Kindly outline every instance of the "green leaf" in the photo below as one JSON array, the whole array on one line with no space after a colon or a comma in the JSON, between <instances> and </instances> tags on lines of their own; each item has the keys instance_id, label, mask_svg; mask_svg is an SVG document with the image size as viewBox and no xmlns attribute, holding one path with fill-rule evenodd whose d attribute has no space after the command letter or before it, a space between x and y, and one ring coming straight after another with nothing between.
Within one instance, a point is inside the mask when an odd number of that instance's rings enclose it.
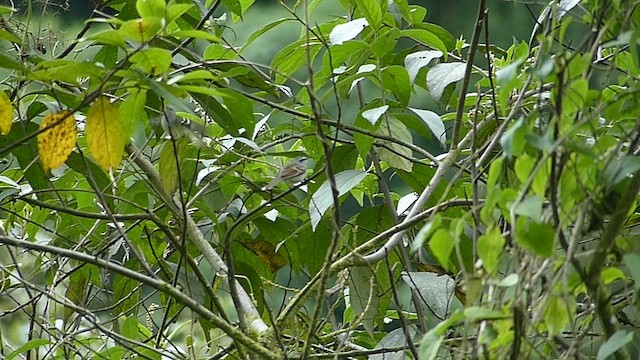
<instances>
[{"instance_id":1,"label":"green leaf","mask_svg":"<svg viewBox=\"0 0 640 360\"><path fill-rule=\"evenodd\" d=\"M411 22L412 18L410 8L407 0L393 0L388 2L389 13L393 13L395 18L397 13L401 14L402 18L408 22ZM396 19L396 26L401 27L402 25L400 19Z\"/></svg>"},{"instance_id":2,"label":"green leaf","mask_svg":"<svg viewBox=\"0 0 640 360\"><path fill-rule=\"evenodd\" d=\"M127 139L131 138L134 128L142 122L147 124L148 120L145 110L147 96L146 95L147 91L142 89L133 88L129 90L129 94L119 107L119 110L122 115L124 128L124 133Z\"/></svg>"},{"instance_id":3,"label":"green leaf","mask_svg":"<svg viewBox=\"0 0 640 360\"><path fill-rule=\"evenodd\" d=\"M401 31L401 36L408 37L416 41L440 51L444 54L447 54L447 48L439 37L430 31L425 29L405 29Z\"/></svg>"},{"instance_id":4,"label":"green leaf","mask_svg":"<svg viewBox=\"0 0 640 360\"><path fill-rule=\"evenodd\" d=\"M286 46L275 55L272 61L272 67L276 70L275 75L275 83L280 84L284 83L288 77L298 70L309 61L313 62L317 53L321 50L323 45L318 42L313 42L307 46L305 38L292 43Z\"/></svg>"},{"instance_id":5,"label":"green leaf","mask_svg":"<svg viewBox=\"0 0 640 360\"><path fill-rule=\"evenodd\" d=\"M518 217L516 224L516 242L525 249L539 256L546 257L552 256L555 234L554 229L548 224L535 222L523 217Z\"/></svg>"},{"instance_id":6,"label":"green leaf","mask_svg":"<svg viewBox=\"0 0 640 360\"><path fill-rule=\"evenodd\" d=\"M179 188L180 172L180 168L183 164L182 159L183 153L185 148L188 143L188 139L184 137L174 142L170 141L166 141L163 145L160 155L159 166L159 172L161 177L163 188L168 194L173 194Z\"/></svg>"},{"instance_id":7,"label":"green leaf","mask_svg":"<svg viewBox=\"0 0 640 360\"><path fill-rule=\"evenodd\" d=\"M424 242L430 239L432 235L441 225L442 221L442 217L440 213L437 213L434 218L422 227L416 235L411 245L411 250L414 252L419 250L423 246Z\"/></svg>"},{"instance_id":8,"label":"green leaf","mask_svg":"<svg viewBox=\"0 0 640 360\"><path fill-rule=\"evenodd\" d=\"M504 156L503 158L502 156L491 162L488 176L486 185L488 192L493 191L498 185L498 181L501 177L503 173Z\"/></svg>"},{"instance_id":9,"label":"green leaf","mask_svg":"<svg viewBox=\"0 0 640 360\"><path fill-rule=\"evenodd\" d=\"M22 45L22 41L12 33L6 30L2 29L0 29L0 39L6 40L18 45Z\"/></svg>"},{"instance_id":10,"label":"green leaf","mask_svg":"<svg viewBox=\"0 0 640 360\"><path fill-rule=\"evenodd\" d=\"M550 336L554 336L559 335L570 321L570 317L567 305L562 296L551 296L545 310L544 321Z\"/></svg>"},{"instance_id":11,"label":"green leaf","mask_svg":"<svg viewBox=\"0 0 640 360\"><path fill-rule=\"evenodd\" d=\"M527 132L527 128L524 124L524 118L521 117L512 125L504 133L500 139L500 145L504 151L508 159L512 159L515 156L519 156L524 150L524 148L527 143L525 136Z\"/></svg>"},{"instance_id":12,"label":"green leaf","mask_svg":"<svg viewBox=\"0 0 640 360\"><path fill-rule=\"evenodd\" d=\"M436 100L440 100L445 89L448 85L458 81L464 77L466 66L466 64L462 62L452 62L450 63L442 63L438 64L429 70L427 74L427 82L428 88L432 96Z\"/></svg>"},{"instance_id":13,"label":"green leaf","mask_svg":"<svg viewBox=\"0 0 640 360\"><path fill-rule=\"evenodd\" d=\"M589 87L587 79L577 79L570 83L566 88L563 93L562 110L562 116L569 117L573 115L582 108L586 100ZM568 123L567 126L573 125Z\"/></svg>"},{"instance_id":14,"label":"green leaf","mask_svg":"<svg viewBox=\"0 0 640 360\"><path fill-rule=\"evenodd\" d=\"M629 343L633 341L634 332L628 332L624 330L620 330L615 333L599 348L596 359L599 360L604 360L608 358L620 349L627 345Z\"/></svg>"},{"instance_id":15,"label":"green leaf","mask_svg":"<svg viewBox=\"0 0 640 360\"><path fill-rule=\"evenodd\" d=\"M122 325L121 330L123 336L130 340L139 340L140 333L138 329L138 325L139 325L138 321L136 317L132 315L126 317Z\"/></svg>"},{"instance_id":16,"label":"green leaf","mask_svg":"<svg viewBox=\"0 0 640 360\"><path fill-rule=\"evenodd\" d=\"M170 24L177 19L190 10L194 6L191 4L182 4L176 3L172 1L167 7L166 12L165 18L167 19L167 23Z\"/></svg>"},{"instance_id":17,"label":"green leaf","mask_svg":"<svg viewBox=\"0 0 640 360\"><path fill-rule=\"evenodd\" d=\"M116 306L113 309L113 315L116 316L120 314L132 315L136 315L138 312L140 293L140 283L123 275L115 274L113 282L113 293L112 304ZM125 263L126 267L137 272L138 269L137 260L130 260Z\"/></svg>"},{"instance_id":18,"label":"green leaf","mask_svg":"<svg viewBox=\"0 0 640 360\"><path fill-rule=\"evenodd\" d=\"M27 68L22 64L4 55L0 54L0 68L2 68L21 71L27 71Z\"/></svg>"},{"instance_id":19,"label":"green leaf","mask_svg":"<svg viewBox=\"0 0 640 360\"><path fill-rule=\"evenodd\" d=\"M409 6L410 10L409 11L411 15L411 19L409 20L408 20L412 25L420 23L423 21L426 15L427 11L425 8L417 5L411 5Z\"/></svg>"},{"instance_id":20,"label":"green leaf","mask_svg":"<svg viewBox=\"0 0 640 360\"><path fill-rule=\"evenodd\" d=\"M323 215L333 205L333 197L330 183L327 179L312 196L309 210L310 218L313 230L315 230ZM367 174L366 171L348 170L339 173L335 175L335 181L339 195L340 196L348 192L365 178Z\"/></svg>"},{"instance_id":21,"label":"green leaf","mask_svg":"<svg viewBox=\"0 0 640 360\"><path fill-rule=\"evenodd\" d=\"M408 74L404 67L397 66L389 66L382 69L382 80L383 88L392 92L403 107L407 106L410 99L411 87Z\"/></svg>"},{"instance_id":22,"label":"green leaf","mask_svg":"<svg viewBox=\"0 0 640 360\"><path fill-rule=\"evenodd\" d=\"M444 339L444 335L439 335L432 329L426 333L423 337L420 342L419 351L419 359L426 360L433 360L437 358L440 347Z\"/></svg>"},{"instance_id":23,"label":"green leaf","mask_svg":"<svg viewBox=\"0 0 640 360\"><path fill-rule=\"evenodd\" d=\"M501 233L500 228L493 226L478 238L477 249L478 255L482 261L484 267L488 274L493 274L496 268L505 243L505 240Z\"/></svg>"},{"instance_id":24,"label":"green leaf","mask_svg":"<svg viewBox=\"0 0 640 360\"><path fill-rule=\"evenodd\" d=\"M166 8L165 0L136 0L136 8L140 17L144 18L147 17L152 17L163 18L165 14L165 6Z\"/></svg>"},{"instance_id":25,"label":"green leaf","mask_svg":"<svg viewBox=\"0 0 640 360\"><path fill-rule=\"evenodd\" d=\"M111 182L107 174L93 161L77 152L72 152L65 163L70 168L78 174L82 175L89 181L90 178L95 183L98 189L105 191L110 188ZM106 197L105 200L108 205L112 205L114 201L112 197Z\"/></svg>"},{"instance_id":26,"label":"green leaf","mask_svg":"<svg viewBox=\"0 0 640 360\"><path fill-rule=\"evenodd\" d=\"M359 18L343 24L336 25L329 34L329 38L331 46L340 45L347 41L354 39L357 36L369 25L368 21L364 18Z\"/></svg>"},{"instance_id":27,"label":"green leaf","mask_svg":"<svg viewBox=\"0 0 640 360\"><path fill-rule=\"evenodd\" d=\"M231 11L234 17L234 21L238 21L242 16L246 8L243 8L243 4L238 0L223 0L222 3L225 6ZM254 1L249 1L247 7L253 2ZM246 0L245 3L247 3Z\"/></svg>"},{"instance_id":28,"label":"green leaf","mask_svg":"<svg viewBox=\"0 0 640 360\"><path fill-rule=\"evenodd\" d=\"M44 171L40 161L34 161L34 149L37 149L37 144L36 137L32 136L30 140L20 143L27 136L39 131L37 123L29 122L26 127L20 126L13 126L9 134L4 136L0 136L0 154L7 154L10 150L17 159L21 169L23 169L25 178L34 191L42 190L46 190L50 189L49 177ZM49 191L43 191L38 194L39 199L46 199L52 196ZM16 148L16 144L21 144Z\"/></svg>"},{"instance_id":29,"label":"green leaf","mask_svg":"<svg viewBox=\"0 0 640 360\"><path fill-rule=\"evenodd\" d=\"M430 23L421 22L421 23L413 25L417 28L425 29L437 36L441 40L445 46L447 50L452 51L455 49L456 39L451 33L441 26L436 24ZM447 53L444 53L444 60L447 61Z\"/></svg>"},{"instance_id":30,"label":"green leaf","mask_svg":"<svg viewBox=\"0 0 640 360\"><path fill-rule=\"evenodd\" d=\"M362 316L363 327L372 337L376 318L378 314L378 302L379 298L378 289L374 274L369 267L352 267L349 271L349 300L352 308L357 319Z\"/></svg>"},{"instance_id":31,"label":"green leaf","mask_svg":"<svg viewBox=\"0 0 640 360\"><path fill-rule=\"evenodd\" d=\"M604 285L609 285L615 281L618 280L623 280L623 282L626 278L625 274L618 268L616 267L608 267L604 269L603 270L601 274L601 280Z\"/></svg>"},{"instance_id":32,"label":"green leaf","mask_svg":"<svg viewBox=\"0 0 640 360\"><path fill-rule=\"evenodd\" d=\"M380 6L380 2L377 0L356 0L357 8L365 17L368 22L373 28L375 30L379 29L382 24L382 12Z\"/></svg>"},{"instance_id":33,"label":"green leaf","mask_svg":"<svg viewBox=\"0 0 640 360\"><path fill-rule=\"evenodd\" d=\"M249 138L253 133L255 124L255 119L253 111L253 103L246 97L233 89L227 88L225 89L219 89L219 91L223 100L225 108L233 117L238 125L237 131L240 132L240 129L244 129Z\"/></svg>"},{"instance_id":34,"label":"green leaf","mask_svg":"<svg viewBox=\"0 0 640 360\"><path fill-rule=\"evenodd\" d=\"M455 246L455 241L448 231L444 229L438 229L433 235L429 243L429 248L434 257L442 267L448 270L452 270L452 265L449 260L451 253Z\"/></svg>"},{"instance_id":35,"label":"green leaf","mask_svg":"<svg viewBox=\"0 0 640 360\"><path fill-rule=\"evenodd\" d=\"M464 314L466 318L471 321L493 320L508 319L512 318L512 314L507 314L500 311L489 309L482 307L476 306L472 306L464 309Z\"/></svg>"},{"instance_id":36,"label":"green leaf","mask_svg":"<svg viewBox=\"0 0 640 360\"><path fill-rule=\"evenodd\" d=\"M175 31L171 31L168 35L175 37L179 39L185 39L189 38L198 39L208 40L212 42L216 43L220 42L220 38L211 33L205 31L199 30L179 30Z\"/></svg>"},{"instance_id":37,"label":"green leaf","mask_svg":"<svg viewBox=\"0 0 640 360\"><path fill-rule=\"evenodd\" d=\"M149 48L140 51L131 56L130 59L131 63L134 64L135 68L142 70L142 71L151 75L158 75L166 72L170 67L172 60L172 56L170 51L166 49L156 48Z\"/></svg>"},{"instance_id":38,"label":"green leaf","mask_svg":"<svg viewBox=\"0 0 640 360\"><path fill-rule=\"evenodd\" d=\"M7 355L6 360L11 360L21 354L26 353L32 349L36 349L43 346L51 344L51 341L47 339L35 339L29 341Z\"/></svg>"},{"instance_id":39,"label":"green leaf","mask_svg":"<svg viewBox=\"0 0 640 360\"><path fill-rule=\"evenodd\" d=\"M220 126L231 135L236 136L240 136L239 130L241 126L238 122L239 119L231 115L231 113L217 100L214 97L191 93L191 95L211 118Z\"/></svg>"},{"instance_id":40,"label":"green leaf","mask_svg":"<svg viewBox=\"0 0 640 360\"><path fill-rule=\"evenodd\" d=\"M532 195L527 197L516 205L515 214L525 216L537 222L541 221L542 213L543 199L536 195Z\"/></svg>"},{"instance_id":41,"label":"green leaf","mask_svg":"<svg viewBox=\"0 0 640 360\"><path fill-rule=\"evenodd\" d=\"M122 48L124 48L126 44L126 39L124 34L120 31L112 29L108 29L88 36L81 40L89 41L93 41L97 43L116 46Z\"/></svg>"},{"instance_id":42,"label":"green leaf","mask_svg":"<svg viewBox=\"0 0 640 360\"><path fill-rule=\"evenodd\" d=\"M141 43L148 42L162 30L163 18L153 18L149 18L129 20L124 23L119 30L121 34L127 38Z\"/></svg>"},{"instance_id":43,"label":"green leaf","mask_svg":"<svg viewBox=\"0 0 640 360\"><path fill-rule=\"evenodd\" d=\"M368 155L372 147L374 140L372 136L358 132L354 133L354 142L359 154L364 158ZM355 122L355 126L360 129L373 133L377 127L371 124L372 123L361 116L357 116Z\"/></svg>"}]
</instances>

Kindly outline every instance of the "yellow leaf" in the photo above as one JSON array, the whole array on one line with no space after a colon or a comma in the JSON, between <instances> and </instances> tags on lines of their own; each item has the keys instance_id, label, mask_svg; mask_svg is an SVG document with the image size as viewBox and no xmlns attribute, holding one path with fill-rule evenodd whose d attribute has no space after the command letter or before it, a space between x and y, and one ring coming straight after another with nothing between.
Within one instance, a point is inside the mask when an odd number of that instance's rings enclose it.
<instances>
[{"instance_id":1,"label":"yellow leaf","mask_svg":"<svg viewBox=\"0 0 640 360\"><path fill-rule=\"evenodd\" d=\"M0 132L2 135L6 135L10 132L12 124L13 118L13 109L10 101L7 95L2 91L0 91Z\"/></svg>"},{"instance_id":2,"label":"yellow leaf","mask_svg":"<svg viewBox=\"0 0 640 360\"><path fill-rule=\"evenodd\" d=\"M109 103L108 99L101 97L90 107L87 116L85 129L88 149L100 167L106 171L117 168L123 155L126 138L124 132L122 119L118 109Z\"/></svg>"},{"instance_id":3,"label":"yellow leaf","mask_svg":"<svg viewBox=\"0 0 640 360\"><path fill-rule=\"evenodd\" d=\"M161 177L163 188L167 193L172 194L179 188L179 167L180 165L178 161L184 157L182 156L188 142L187 138L183 137L175 142L175 148L173 143L170 141L165 142L161 151L159 163L159 172Z\"/></svg>"},{"instance_id":4,"label":"yellow leaf","mask_svg":"<svg viewBox=\"0 0 640 360\"><path fill-rule=\"evenodd\" d=\"M37 137L38 149L41 161L45 172L58 167L65 162L75 146L77 134L75 117L68 111L63 111L45 116L40 126L40 130L44 130L39 133Z\"/></svg>"}]
</instances>

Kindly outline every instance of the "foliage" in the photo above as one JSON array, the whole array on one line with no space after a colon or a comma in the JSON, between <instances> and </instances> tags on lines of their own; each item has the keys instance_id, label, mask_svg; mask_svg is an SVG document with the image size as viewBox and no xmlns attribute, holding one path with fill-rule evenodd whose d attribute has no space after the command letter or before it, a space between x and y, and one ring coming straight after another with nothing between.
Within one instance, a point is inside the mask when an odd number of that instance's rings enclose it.
<instances>
[{"instance_id":1,"label":"foliage","mask_svg":"<svg viewBox=\"0 0 640 360\"><path fill-rule=\"evenodd\" d=\"M120 0L100 3L72 43L60 52L44 53L10 7L0 7L2 17L0 66L5 78L0 96L2 246L2 355L8 359L33 353L50 358L260 358L500 358L637 357L639 272L637 199L640 188L640 107L637 99L639 1L553 1L543 8L530 39L519 40L506 50L490 43L486 2L481 0L471 40L458 39L440 26L424 21L427 9L403 0L339 0L343 15L320 22L311 19L318 1L279 4L288 17L260 26L240 48L227 42L234 23L241 22L252 1L231 0L211 1ZM282 47L267 66L242 55L249 43L265 45L263 35L291 21L300 25L300 38ZM282 165L303 154L312 159L303 183L279 183L271 192L262 190ZM442 115L425 105L429 96L447 109ZM582 39L567 35L590 29Z\"/></svg>"}]
</instances>

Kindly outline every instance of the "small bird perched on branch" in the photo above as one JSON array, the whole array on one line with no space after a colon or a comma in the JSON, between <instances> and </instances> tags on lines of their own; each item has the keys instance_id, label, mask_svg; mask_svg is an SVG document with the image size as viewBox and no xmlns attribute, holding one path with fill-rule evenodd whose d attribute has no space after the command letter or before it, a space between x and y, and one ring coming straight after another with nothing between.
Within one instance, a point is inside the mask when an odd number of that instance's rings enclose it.
<instances>
[{"instance_id":1,"label":"small bird perched on branch","mask_svg":"<svg viewBox=\"0 0 640 360\"><path fill-rule=\"evenodd\" d=\"M292 183L296 183L304 180L306 173L306 167L305 163L308 157L304 156L297 157L283 167L282 167L272 181L261 189L263 191L269 191L273 189L279 182L283 181L287 181Z\"/></svg>"}]
</instances>

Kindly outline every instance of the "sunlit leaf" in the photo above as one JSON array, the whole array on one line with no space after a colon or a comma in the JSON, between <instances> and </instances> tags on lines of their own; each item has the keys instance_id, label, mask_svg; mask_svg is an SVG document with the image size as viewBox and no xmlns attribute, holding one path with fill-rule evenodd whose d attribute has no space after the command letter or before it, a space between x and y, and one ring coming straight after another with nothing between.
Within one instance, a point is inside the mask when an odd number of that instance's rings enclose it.
<instances>
[{"instance_id":1,"label":"sunlit leaf","mask_svg":"<svg viewBox=\"0 0 640 360\"><path fill-rule=\"evenodd\" d=\"M309 206L309 210L312 227L314 230L320 221L325 212L333 205L333 199L331 186L328 180L326 180L313 195ZM338 192L340 196L348 192L367 176L367 172L355 170L347 170L339 173L335 175L335 181Z\"/></svg>"},{"instance_id":2,"label":"sunlit leaf","mask_svg":"<svg viewBox=\"0 0 640 360\"><path fill-rule=\"evenodd\" d=\"M442 52L438 50L426 50L409 54L405 57L404 62L405 68L406 68L410 78L412 85L418 73L421 68L427 66L432 60L443 56Z\"/></svg>"},{"instance_id":3,"label":"sunlit leaf","mask_svg":"<svg viewBox=\"0 0 640 360\"><path fill-rule=\"evenodd\" d=\"M561 296L551 296L545 310L544 320L548 331L550 336L555 336L561 333L566 326L569 322L570 318L567 307L567 305L564 300Z\"/></svg>"},{"instance_id":4,"label":"sunlit leaf","mask_svg":"<svg viewBox=\"0 0 640 360\"><path fill-rule=\"evenodd\" d=\"M439 100L444 92L445 88L449 85L462 79L464 76L466 64L461 62L453 62L449 63L442 63L438 64L429 70L427 74L427 83L429 91L434 99Z\"/></svg>"},{"instance_id":5,"label":"sunlit leaf","mask_svg":"<svg viewBox=\"0 0 640 360\"><path fill-rule=\"evenodd\" d=\"M396 169L400 169L408 172L412 172L413 164L409 159L412 157L412 150L396 142L384 141L391 150L380 148L379 153L380 158ZM393 116L387 116L384 122L380 124L380 125L376 131L376 133L394 138L408 144L413 143L412 135L405 125L403 123Z\"/></svg>"},{"instance_id":6,"label":"sunlit leaf","mask_svg":"<svg viewBox=\"0 0 640 360\"><path fill-rule=\"evenodd\" d=\"M330 45L339 45L349 40L353 39L357 36L363 31L365 27L369 25L368 21L364 18L359 18L343 24L336 25L333 29L329 35Z\"/></svg>"},{"instance_id":7,"label":"sunlit leaf","mask_svg":"<svg viewBox=\"0 0 640 360\"><path fill-rule=\"evenodd\" d=\"M439 115L431 111L413 108L408 108L412 111L424 122L431 131L435 137L439 140L440 144L444 147L446 143L446 130L444 124Z\"/></svg>"},{"instance_id":8,"label":"sunlit leaf","mask_svg":"<svg viewBox=\"0 0 640 360\"><path fill-rule=\"evenodd\" d=\"M122 158L124 147L128 140L125 136L123 124L119 111L105 97L101 97L90 107L87 116L85 130L88 149L100 167L106 171L117 168Z\"/></svg>"},{"instance_id":9,"label":"sunlit leaf","mask_svg":"<svg viewBox=\"0 0 640 360\"><path fill-rule=\"evenodd\" d=\"M77 136L76 121L73 115L67 111L63 111L45 116L40 126L41 131L38 135L38 149L43 168L45 172L58 167L66 161L75 146Z\"/></svg>"},{"instance_id":10,"label":"sunlit leaf","mask_svg":"<svg viewBox=\"0 0 640 360\"><path fill-rule=\"evenodd\" d=\"M157 75L166 72L169 68L171 64L172 58L171 52L167 49L155 48L149 48L140 51L131 56L129 60L130 60L134 67L152 75Z\"/></svg>"},{"instance_id":11,"label":"sunlit leaf","mask_svg":"<svg viewBox=\"0 0 640 360\"><path fill-rule=\"evenodd\" d=\"M164 21L162 18L148 17L147 18L130 20L124 23L119 30L126 38L140 42L146 42L150 40L160 32L163 26Z\"/></svg>"},{"instance_id":12,"label":"sunlit leaf","mask_svg":"<svg viewBox=\"0 0 640 360\"><path fill-rule=\"evenodd\" d=\"M372 125L375 125L381 116L386 112L389 107L388 105L384 105L379 107L366 110L361 113L362 117L369 121Z\"/></svg>"},{"instance_id":13,"label":"sunlit leaf","mask_svg":"<svg viewBox=\"0 0 640 360\"><path fill-rule=\"evenodd\" d=\"M136 8L140 17L155 17L160 18L164 17L165 9L166 7L165 0L136 0Z\"/></svg>"},{"instance_id":14,"label":"sunlit leaf","mask_svg":"<svg viewBox=\"0 0 640 360\"><path fill-rule=\"evenodd\" d=\"M478 238L477 251L480 258L487 273L492 274L496 268L500 256L502 252L505 240L498 227L493 226Z\"/></svg>"}]
</instances>

